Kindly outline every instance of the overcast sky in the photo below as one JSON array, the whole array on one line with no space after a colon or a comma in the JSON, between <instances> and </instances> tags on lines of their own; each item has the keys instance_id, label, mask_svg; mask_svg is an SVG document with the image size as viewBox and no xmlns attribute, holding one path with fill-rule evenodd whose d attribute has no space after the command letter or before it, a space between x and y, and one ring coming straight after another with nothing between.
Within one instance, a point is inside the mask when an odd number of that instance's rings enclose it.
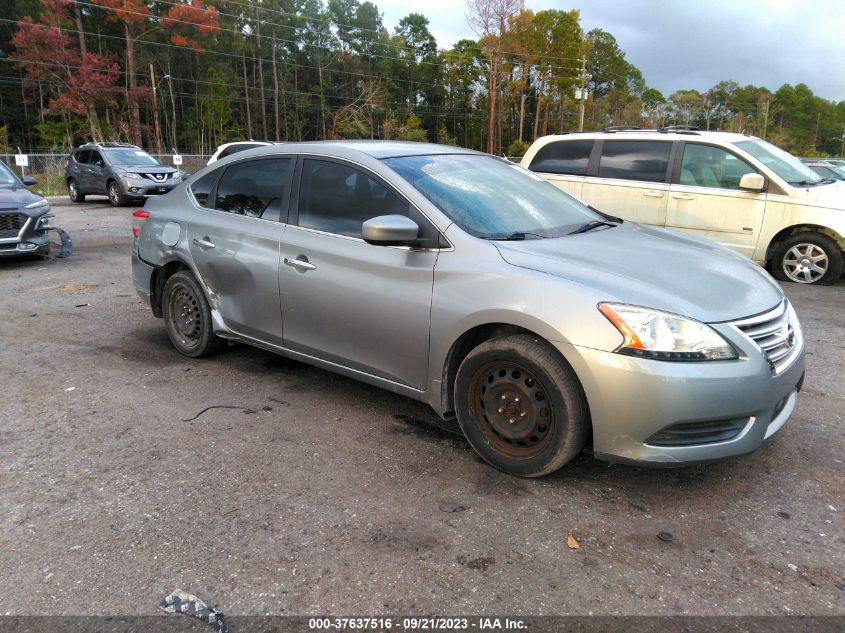
<instances>
[{"instance_id":1,"label":"overcast sky","mask_svg":"<svg viewBox=\"0 0 845 633\"><path fill-rule=\"evenodd\" d=\"M536 11L544 9L580 9L583 30L599 27L614 35L629 61L641 70L649 86L657 88L667 96L676 90L686 88L705 90L722 80L734 80L741 84L762 85L774 91L785 83L806 83L815 94L834 101L845 100L845 0L582 0L572 3L561 0L526 0L526 6ZM421 12L429 18L432 31L441 47L448 47L463 37L475 37L465 22L465 0L373 0L384 14L384 23L391 31L400 18L411 12Z\"/></svg>"}]
</instances>

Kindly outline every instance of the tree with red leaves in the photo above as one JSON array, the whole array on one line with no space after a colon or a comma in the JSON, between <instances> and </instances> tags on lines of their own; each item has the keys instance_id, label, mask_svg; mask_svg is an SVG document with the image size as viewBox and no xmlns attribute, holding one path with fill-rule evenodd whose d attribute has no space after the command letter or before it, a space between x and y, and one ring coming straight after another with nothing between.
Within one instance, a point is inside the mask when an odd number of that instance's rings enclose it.
<instances>
[{"instance_id":1,"label":"tree with red leaves","mask_svg":"<svg viewBox=\"0 0 845 633\"><path fill-rule=\"evenodd\" d=\"M139 40L160 29L170 30L170 42L179 46L189 46L198 52L204 51L199 39L216 34L219 29L219 13L215 7L206 5L203 0L188 0L165 3L159 3L152 0L91 0L96 4L111 10L107 19L121 24L124 30L126 55L126 75L128 90L128 103L130 115L130 128L135 144L142 144L140 112L140 102L142 95L146 94L146 88L139 89L136 74L136 46Z\"/></svg>"},{"instance_id":2,"label":"tree with red leaves","mask_svg":"<svg viewBox=\"0 0 845 633\"><path fill-rule=\"evenodd\" d=\"M27 84L45 89L50 97L44 112L51 113L64 113L87 118L90 136L94 139L101 139L97 108L116 108L115 92L120 70L112 56L85 52L67 29L72 29L73 23L68 11L71 0L42 0L43 10L36 24L29 15L20 20L12 42L16 50L10 57L18 61L24 69Z\"/></svg>"}]
</instances>

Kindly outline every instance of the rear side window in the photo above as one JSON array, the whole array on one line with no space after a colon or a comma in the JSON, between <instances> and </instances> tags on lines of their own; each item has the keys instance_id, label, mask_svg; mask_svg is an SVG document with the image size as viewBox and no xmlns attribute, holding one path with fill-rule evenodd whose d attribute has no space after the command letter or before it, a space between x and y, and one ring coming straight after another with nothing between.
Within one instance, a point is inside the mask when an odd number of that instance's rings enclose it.
<instances>
[{"instance_id":1,"label":"rear side window","mask_svg":"<svg viewBox=\"0 0 845 633\"><path fill-rule=\"evenodd\" d=\"M270 158L266 159L247 160L233 164L226 169L217 187L215 209L235 214L258 218L266 216L278 218L279 216L292 162L291 158Z\"/></svg>"},{"instance_id":2,"label":"rear side window","mask_svg":"<svg viewBox=\"0 0 845 633\"><path fill-rule=\"evenodd\" d=\"M328 161L306 160L303 164L298 205L299 209L299 226L354 237L362 237L362 222L378 216L396 214L408 216L409 204L379 182L354 167Z\"/></svg>"},{"instance_id":3,"label":"rear side window","mask_svg":"<svg viewBox=\"0 0 845 633\"><path fill-rule=\"evenodd\" d=\"M672 146L672 142L648 141L635 141L622 140L618 141L604 141L599 170L599 177L652 182L665 182L670 154Z\"/></svg>"},{"instance_id":4,"label":"rear side window","mask_svg":"<svg viewBox=\"0 0 845 633\"><path fill-rule=\"evenodd\" d=\"M531 163L529 169L536 172L575 175L586 175L590 156L594 144L594 140L581 139L579 140L569 140L552 142L540 148Z\"/></svg>"},{"instance_id":5,"label":"rear side window","mask_svg":"<svg viewBox=\"0 0 845 633\"><path fill-rule=\"evenodd\" d=\"M191 192L199 205L209 207L209 196L216 180L218 175L218 171L214 170L195 181L190 185Z\"/></svg>"},{"instance_id":6,"label":"rear side window","mask_svg":"<svg viewBox=\"0 0 845 633\"><path fill-rule=\"evenodd\" d=\"M76 152L75 157L76 162L80 164L84 164L88 163L90 154L90 150L80 150Z\"/></svg>"}]
</instances>

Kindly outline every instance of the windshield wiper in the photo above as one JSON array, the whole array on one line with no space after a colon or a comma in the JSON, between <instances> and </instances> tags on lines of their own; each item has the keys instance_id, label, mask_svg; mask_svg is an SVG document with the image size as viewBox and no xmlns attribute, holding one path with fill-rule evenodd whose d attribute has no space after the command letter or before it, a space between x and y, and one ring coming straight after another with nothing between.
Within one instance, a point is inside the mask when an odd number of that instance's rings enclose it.
<instances>
[{"instance_id":1,"label":"windshield wiper","mask_svg":"<svg viewBox=\"0 0 845 633\"><path fill-rule=\"evenodd\" d=\"M584 233L590 231L594 229L602 226L613 227L618 226L618 224L602 220L595 220L583 224L573 231L571 231L568 235Z\"/></svg>"},{"instance_id":2,"label":"windshield wiper","mask_svg":"<svg viewBox=\"0 0 845 633\"><path fill-rule=\"evenodd\" d=\"M544 239L549 236L528 232L515 232L505 235L496 235L490 236L484 239L496 241L521 241L526 240L529 236L540 239Z\"/></svg>"},{"instance_id":3,"label":"windshield wiper","mask_svg":"<svg viewBox=\"0 0 845 633\"><path fill-rule=\"evenodd\" d=\"M810 181L806 180L789 182L789 184L799 187L810 187L818 185L823 183L827 184L835 181L827 179L827 180L823 179L823 180L814 181Z\"/></svg>"}]
</instances>

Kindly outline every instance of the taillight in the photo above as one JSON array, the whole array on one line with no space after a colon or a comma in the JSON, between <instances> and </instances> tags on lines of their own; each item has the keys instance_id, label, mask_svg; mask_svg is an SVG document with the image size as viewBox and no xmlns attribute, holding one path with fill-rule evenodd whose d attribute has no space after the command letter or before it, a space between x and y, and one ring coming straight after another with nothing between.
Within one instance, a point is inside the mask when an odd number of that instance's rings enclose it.
<instances>
[{"instance_id":1,"label":"taillight","mask_svg":"<svg viewBox=\"0 0 845 633\"><path fill-rule=\"evenodd\" d=\"M144 223L150 216L149 212L139 209L133 212L132 228L133 236L138 237L141 229Z\"/></svg>"}]
</instances>

